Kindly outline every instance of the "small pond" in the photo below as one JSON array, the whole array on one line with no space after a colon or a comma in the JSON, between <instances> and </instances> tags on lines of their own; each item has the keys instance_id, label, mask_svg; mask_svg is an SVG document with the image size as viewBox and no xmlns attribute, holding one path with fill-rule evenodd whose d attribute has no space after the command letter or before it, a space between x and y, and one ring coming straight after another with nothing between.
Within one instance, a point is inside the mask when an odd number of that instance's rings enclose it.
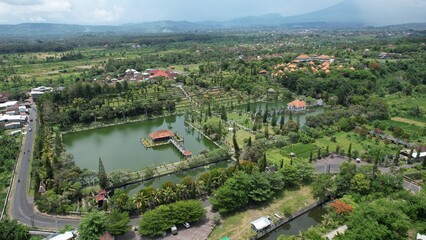
<instances>
[{"instance_id":1,"label":"small pond","mask_svg":"<svg viewBox=\"0 0 426 240\"><path fill-rule=\"evenodd\" d=\"M263 240L275 240L281 235L297 235L300 231L305 231L311 227L321 223L322 217L328 212L324 204L320 206L316 207L306 213L276 229L272 232L260 239Z\"/></svg>"}]
</instances>

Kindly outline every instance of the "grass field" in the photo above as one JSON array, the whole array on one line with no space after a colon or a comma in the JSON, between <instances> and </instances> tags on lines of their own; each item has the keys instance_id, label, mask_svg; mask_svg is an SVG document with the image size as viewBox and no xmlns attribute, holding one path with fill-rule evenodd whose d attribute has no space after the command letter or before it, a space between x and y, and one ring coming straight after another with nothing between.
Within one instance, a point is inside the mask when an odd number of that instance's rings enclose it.
<instances>
[{"instance_id":1,"label":"grass field","mask_svg":"<svg viewBox=\"0 0 426 240\"><path fill-rule=\"evenodd\" d=\"M263 216L270 216L274 220L274 213L277 213L282 216L285 216L301 209L315 201L313 197L309 185L296 190L286 190L277 194L273 200L269 204L265 204L261 206L255 206L228 216L223 219L221 224L213 230L208 239L215 240L219 240L223 237L227 236L231 239L246 239L253 234L250 223L252 221Z\"/></svg>"},{"instance_id":2,"label":"grass field","mask_svg":"<svg viewBox=\"0 0 426 240\"><path fill-rule=\"evenodd\" d=\"M252 137L252 141L255 138L253 134L247 131L243 130L237 130L236 135L237 142L240 149L241 149L247 144L243 141L251 137ZM233 144L232 137L233 139L233 134L231 131L226 137L226 141L233 149Z\"/></svg>"},{"instance_id":3,"label":"grass field","mask_svg":"<svg viewBox=\"0 0 426 240\"><path fill-rule=\"evenodd\" d=\"M311 150L312 151L316 151L318 147L312 144L295 144L295 145L288 147L286 147L281 150L281 154L285 156L290 156L291 153L294 153L296 157L303 158L309 158Z\"/></svg>"},{"instance_id":4,"label":"grass field","mask_svg":"<svg viewBox=\"0 0 426 240\"><path fill-rule=\"evenodd\" d=\"M348 150L350 144L352 143L352 151L355 150L362 152L367 144L373 144L373 142L372 141L368 139L362 140L360 136L359 136L354 133L339 132L334 135L336 138L336 142L331 141L331 137L325 137L318 139L315 140L315 145L325 150L327 146L329 146L329 150L330 152L335 151L337 146L346 151Z\"/></svg>"},{"instance_id":5,"label":"grass field","mask_svg":"<svg viewBox=\"0 0 426 240\"><path fill-rule=\"evenodd\" d=\"M424 122L411 119L399 117L394 117L390 119L393 121L400 122L408 124L413 124L420 127L426 127L426 123Z\"/></svg>"}]
</instances>

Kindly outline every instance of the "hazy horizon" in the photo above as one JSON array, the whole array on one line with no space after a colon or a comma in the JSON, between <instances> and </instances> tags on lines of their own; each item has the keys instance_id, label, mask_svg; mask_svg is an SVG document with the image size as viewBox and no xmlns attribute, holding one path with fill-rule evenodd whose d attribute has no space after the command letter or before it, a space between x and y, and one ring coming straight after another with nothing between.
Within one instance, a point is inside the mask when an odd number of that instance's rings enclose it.
<instances>
[{"instance_id":1,"label":"hazy horizon","mask_svg":"<svg viewBox=\"0 0 426 240\"><path fill-rule=\"evenodd\" d=\"M117 25L129 23L136 23L165 20L198 22L207 21L224 21L247 16L258 16L266 14L277 13L283 16L294 16L320 10L334 5L344 0L266 0L262 1L254 0L237 1L213 0L185 0L180 2L169 0L146 1L128 0L100 0L96 1L88 0L0 0L0 24L39 23L54 23L96 25ZM350 0L367 16L365 22L376 24L387 24L417 22L426 22L426 0L421 0Z\"/></svg>"}]
</instances>

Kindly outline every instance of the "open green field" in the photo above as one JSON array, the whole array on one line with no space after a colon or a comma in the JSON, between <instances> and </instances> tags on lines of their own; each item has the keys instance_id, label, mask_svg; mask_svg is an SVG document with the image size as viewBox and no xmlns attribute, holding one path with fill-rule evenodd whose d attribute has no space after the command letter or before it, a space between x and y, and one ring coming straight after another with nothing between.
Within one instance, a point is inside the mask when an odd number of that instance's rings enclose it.
<instances>
[{"instance_id":1,"label":"open green field","mask_svg":"<svg viewBox=\"0 0 426 240\"><path fill-rule=\"evenodd\" d=\"M384 120L383 122L387 123L389 125L402 127L401 128L405 131L413 133L417 133L421 132L423 128L413 123L411 123L411 124L399 121L393 120Z\"/></svg>"},{"instance_id":2,"label":"open green field","mask_svg":"<svg viewBox=\"0 0 426 240\"><path fill-rule=\"evenodd\" d=\"M400 122L408 124L413 124L420 127L426 127L426 123L424 122L411 119L399 117L394 117L390 119L393 121Z\"/></svg>"},{"instance_id":3,"label":"open green field","mask_svg":"<svg viewBox=\"0 0 426 240\"><path fill-rule=\"evenodd\" d=\"M336 142L331 141L331 137L325 137L318 139L315 140L315 145L316 145L322 149L326 149L327 145L329 148L330 152L335 150L337 146L346 151L348 150L350 144L352 143L352 151L356 150L360 152L362 152L365 148L365 146L369 144L373 144L373 141L367 138L363 139L358 135L354 133L339 132L334 135L336 138Z\"/></svg>"},{"instance_id":4,"label":"open green field","mask_svg":"<svg viewBox=\"0 0 426 240\"><path fill-rule=\"evenodd\" d=\"M425 107L426 105L426 95L421 94L412 96L408 96L401 94L395 94L391 95L387 95L385 98L388 104L391 105L401 105L407 107L416 107L414 106Z\"/></svg>"},{"instance_id":5,"label":"open green field","mask_svg":"<svg viewBox=\"0 0 426 240\"><path fill-rule=\"evenodd\" d=\"M214 240L218 240L224 237L228 237L231 239L248 239L253 233L250 222L263 216L271 216L275 220L274 213L277 213L282 216L286 216L303 208L315 202L315 200L312 195L310 186L305 186L295 190L286 190L276 195L273 200L269 203L244 210L225 217L220 225L219 225L213 230L208 239Z\"/></svg>"},{"instance_id":6,"label":"open green field","mask_svg":"<svg viewBox=\"0 0 426 240\"><path fill-rule=\"evenodd\" d=\"M397 126L401 128L404 132L409 134L410 136L409 140L413 142L424 143L422 144L426 143L426 137L424 132L426 127L426 126L420 127L422 126L419 126L421 122L417 121L414 122L413 120L409 119L400 118L396 118L396 120L386 120L380 121L386 125L386 128L384 132L390 135L392 135L392 130L391 132L388 128L392 126L394 127ZM411 123L406 123L409 122Z\"/></svg>"},{"instance_id":7,"label":"open green field","mask_svg":"<svg viewBox=\"0 0 426 240\"><path fill-rule=\"evenodd\" d=\"M241 149L246 145L246 141L244 140L247 140L251 137L253 139L255 138L253 134L247 131L243 130L237 130L236 135L237 142L240 149ZM233 148L233 142L232 137L233 139L233 134L231 131L226 137L226 141L231 148Z\"/></svg>"},{"instance_id":8,"label":"open green field","mask_svg":"<svg viewBox=\"0 0 426 240\"><path fill-rule=\"evenodd\" d=\"M313 148L317 149L317 147L311 144L306 145L298 144L288 149L285 148L281 149L274 148L270 149L269 148L266 152L267 161L278 166L281 164L281 160L284 160L284 164L290 164L291 160L290 154L291 152L295 153L295 156L293 160L294 162L299 161L305 162L308 163L310 152ZM316 150L314 150L314 155L316 152Z\"/></svg>"},{"instance_id":9,"label":"open green field","mask_svg":"<svg viewBox=\"0 0 426 240\"><path fill-rule=\"evenodd\" d=\"M296 144L289 147L284 147L283 151L282 149L281 151L282 155L286 156L290 156L291 153L294 153L296 157L303 158L309 158L310 154L311 151L315 151L318 147L312 144Z\"/></svg>"}]
</instances>

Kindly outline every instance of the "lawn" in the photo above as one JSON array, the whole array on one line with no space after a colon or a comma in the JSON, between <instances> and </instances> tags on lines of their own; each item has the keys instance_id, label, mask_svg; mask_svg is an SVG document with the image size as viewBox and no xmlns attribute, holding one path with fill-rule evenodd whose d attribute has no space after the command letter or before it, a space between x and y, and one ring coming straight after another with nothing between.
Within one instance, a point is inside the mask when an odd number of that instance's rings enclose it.
<instances>
[{"instance_id":1,"label":"lawn","mask_svg":"<svg viewBox=\"0 0 426 240\"><path fill-rule=\"evenodd\" d=\"M409 123L391 119L393 120L384 120L380 122L385 122L386 124L394 126L398 126L402 128L405 131L410 133L420 133L423 129L423 128L413 123L409 124ZM411 121L415 121L413 120L411 120L407 119L407 120Z\"/></svg>"},{"instance_id":2,"label":"lawn","mask_svg":"<svg viewBox=\"0 0 426 240\"><path fill-rule=\"evenodd\" d=\"M281 165L281 160L284 160L284 164L290 164L291 160L289 153L297 148L299 148L303 151L304 147L306 147L306 149L310 149L312 147L316 147L314 148L317 149L317 147L309 144L307 145L298 145L294 147L289 148L292 150L284 149L276 149L278 148L268 149L266 152L267 161L277 166ZM302 161L308 163L309 156L310 154L310 150L307 152L292 152L296 154L293 160L294 162L298 161ZM316 151L315 149L314 151L314 157L316 152Z\"/></svg>"},{"instance_id":3,"label":"lawn","mask_svg":"<svg viewBox=\"0 0 426 240\"><path fill-rule=\"evenodd\" d=\"M318 147L312 144L295 144L289 147L285 147L281 150L281 154L285 156L290 156L291 153L294 153L296 157L308 159L306 158L309 158L311 151L316 151Z\"/></svg>"},{"instance_id":4,"label":"lawn","mask_svg":"<svg viewBox=\"0 0 426 240\"><path fill-rule=\"evenodd\" d=\"M372 144L373 142L367 138L364 140L358 135L354 133L350 132L349 133L343 132L339 132L334 135L336 138L336 142L331 141L331 137L325 137L318 139L315 140L315 145L325 150L327 146L329 146L329 150L330 152L335 151L337 146L346 151L348 150L350 144L352 143L352 151L356 150L360 152L364 150L363 142L365 145L368 142Z\"/></svg>"},{"instance_id":5,"label":"lawn","mask_svg":"<svg viewBox=\"0 0 426 240\"><path fill-rule=\"evenodd\" d=\"M248 138L251 137L253 141L255 138L253 134L247 131L243 130L237 130L236 135L237 142L240 149L242 150L242 149L246 144L246 143L244 140L250 139ZM226 135L226 141L232 149L233 147L233 142L232 137L233 139L233 134L232 132Z\"/></svg>"},{"instance_id":6,"label":"lawn","mask_svg":"<svg viewBox=\"0 0 426 240\"><path fill-rule=\"evenodd\" d=\"M386 130L385 128L384 131L387 134L392 135L391 131L387 129L391 126L397 126L403 129L403 131L409 134L410 136L410 141L414 142L415 140L419 143L426 143L426 138L423 134L424 129L426 126L421 127L413 122L414 121L418 123L422 123L422 122L410 119L401 118L397 118L395 121L394 118L391 120L384 120L380 122L387 124ZM410 123L405 123L409 121ZM401 120L403 121L398 121ZM406 122L401 122L404 121Z\"/></svg>"},{"instance_id":7,"label":"lawn","mask_svg":"<svg viewBox=\"0 0 426 240\"><path fill-rule=\"evenodd\" d=\"M250 222L264 216L269 216L275 221L274 213L277 213L282 216L287 216L315 202L315 201L312 195L310 186L304 186L297 190L286 190L277 194L275 198L269 204L265 204L262 206L256 206L230 215L224 218L221 224L213 230L208 239L218 240L226 236L232 239L247 239L253 234L253 230L251 228Z\"/></svg>"},{"instance_id":8,"label":"lawn","mask_svg":"<svg viewBox=\"0 0 426 240\"><path fill-rule=\"evenodd\" d=\"M394 117L390 119L397 122L400 122L408 124L413 124L420 127L426 127L426 123L424 122L419 121L411 119L399 117Z\"/></svg>"}]
</instances>

